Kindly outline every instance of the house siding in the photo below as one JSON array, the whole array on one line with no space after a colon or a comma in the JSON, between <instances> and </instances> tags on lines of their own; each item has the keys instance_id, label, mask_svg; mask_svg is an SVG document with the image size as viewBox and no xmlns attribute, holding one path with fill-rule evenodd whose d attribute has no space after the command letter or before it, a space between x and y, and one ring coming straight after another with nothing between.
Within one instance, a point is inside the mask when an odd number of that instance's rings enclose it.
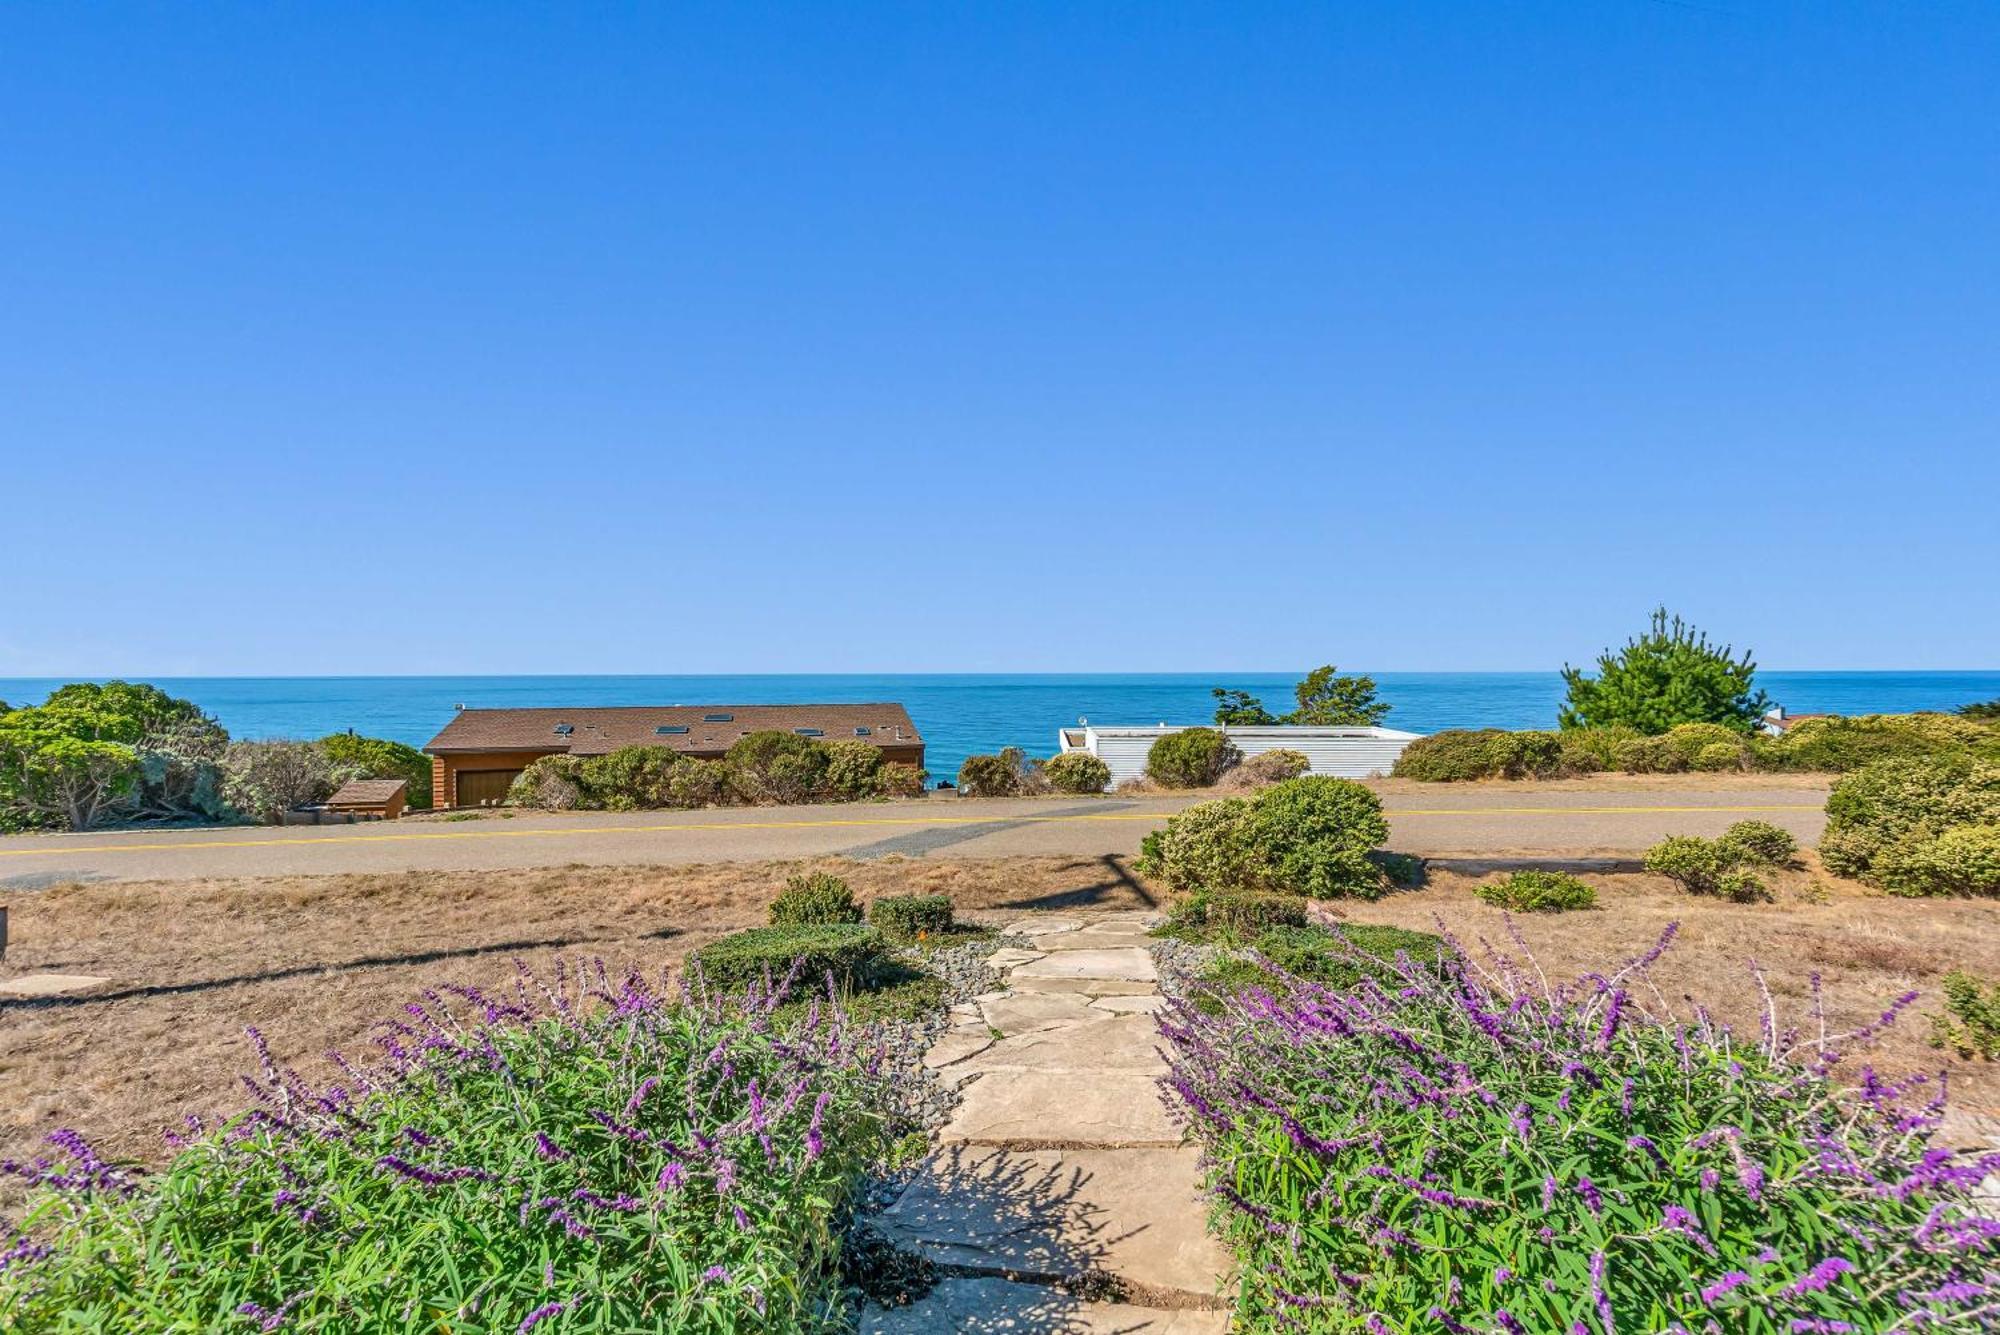
<instances>
[{"instance_id":1,"label":"house siding","mask_svg":"<svg viewBox=\"0 0 2000 1335\"><path fill-rule=\"evenodd\" d=\"M1417 735L1385 729L1328 729L1279 726L1275 727L1223 729L1233 744L1247 757L1278 749L1295 750L1307 756L1312 774L1359 778L1388 774L1404 749ZM1064 728L1059 734L1061 749L1089 751L1108 765L1114 784L1144 775L1150 747L1162 736L1182 729L1153 727L1135 728Z\"/></svg>"}]
</instances>

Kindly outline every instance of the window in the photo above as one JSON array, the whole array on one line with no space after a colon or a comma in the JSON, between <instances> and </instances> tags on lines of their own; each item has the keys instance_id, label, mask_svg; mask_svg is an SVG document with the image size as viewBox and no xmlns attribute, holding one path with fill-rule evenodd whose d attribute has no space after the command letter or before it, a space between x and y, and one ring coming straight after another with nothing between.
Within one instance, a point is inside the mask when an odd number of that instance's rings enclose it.
<instances>
[{"instance_id":1,"label":"window","mask_svg":"<svg viewBox=\"0 0 2000 1335\"><path fill-rule=\"evenodd\" d=\"M793 730L796 734L807 737L821 737L825 734L822 729L805 727L800 727Z\"/></svg>"},{"instance_id":2,"label":"window","mask_svg":"<svg viewBox=\"0 0 2000 1335\"><path fill-rule=\"evenodd\" d=\"M553 730L554 734L561 736L569 736L573 734L574 730L574 725L567 723L557 723Z\"/></svg>"},{"instance_id":3,"label":"window","mask_svg":"<svg viewBox=\"0 0 2000 1335\"><path fill-rule=\"evenodd\" d=\"M690 730L689 726L671 725L662 725L655 728L656 735L662 736L688 734Z\"/></svg>"},{"instance_id":4,"label":"window","mask_svg":"<svg viewBox=\"0 0 2000 1335\"><path fill-rule=\"evenodd\" d=\"M857 736L863 737L872 735L873 729L867 726L856 726L853 733Z\"/></svg>"},{"instance_id":5,"label":"window","mask_svg":"<svg viewBox=\"0 0 2000 1335\"><path fill-rule=\"evenodd\" d=\"M704 716L704 722L713 723L734 722L734 715L730 713L711 713Z\"/></svg>"}]
</instances>

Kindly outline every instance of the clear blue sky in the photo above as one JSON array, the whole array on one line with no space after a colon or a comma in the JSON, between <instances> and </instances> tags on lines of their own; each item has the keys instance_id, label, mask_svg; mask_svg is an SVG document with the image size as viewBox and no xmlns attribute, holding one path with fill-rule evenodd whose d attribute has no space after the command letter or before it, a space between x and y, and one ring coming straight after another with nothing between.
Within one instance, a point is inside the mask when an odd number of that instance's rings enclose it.
<instances>
[{"instance_id":1,"label":"clear blue sky","mask_svg":"<svg viewBox=\"0 0 2000 1335\"><path fill-rule=\"evenodd\" d=\"M0 674L1283 668L1551 668L1624 638L1662 600L1777 667L1995 667L2000 645L2000 5L1699 0L1231 4L788 5L8 5L0 27Z\"/></svg>"}]
</instances>

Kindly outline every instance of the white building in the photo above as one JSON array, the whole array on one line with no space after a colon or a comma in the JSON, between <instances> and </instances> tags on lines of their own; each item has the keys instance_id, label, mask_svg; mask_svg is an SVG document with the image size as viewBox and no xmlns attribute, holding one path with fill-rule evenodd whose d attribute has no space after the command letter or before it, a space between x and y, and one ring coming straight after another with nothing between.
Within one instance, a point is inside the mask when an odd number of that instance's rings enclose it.
<instances>
[{"instance_id":1,"label":"white building","mask_svg":"<svg viewBox=\"0 0 2000 1335\"><path fill-rule=\"evenodd\" d=\"M1388 775L1404 748L1420 734L1378 727L1335 726L1331 727L1274 725L1218 727L1246 757L1281 749L1298 751L1308 757L1312 774L1354 778ZM1163 723L1150 726L1099 726L1083 722L1058 732L1061 751L1086 751L1107 763L1113 785L1144 774L1149 748L1161 737L1186 728Z\"/></svg>"}]
</instances>

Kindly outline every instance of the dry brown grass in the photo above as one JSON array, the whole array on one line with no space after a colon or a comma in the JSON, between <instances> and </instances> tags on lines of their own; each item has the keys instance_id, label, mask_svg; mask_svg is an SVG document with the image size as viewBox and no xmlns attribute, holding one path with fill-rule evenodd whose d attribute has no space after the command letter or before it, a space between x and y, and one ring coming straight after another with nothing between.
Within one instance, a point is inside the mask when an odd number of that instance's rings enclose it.
<instances>
[{"instance_id":1,"label":"dry brown grass","mask_svg":"<svg viewBox=\"0 0 2000 1335\"><path fill-rule=\"evenodd\" d=\"M1147 894L1116 859L1075 858L907 861L893 858L681 867L608 867L68 885L13 899L10 947L0 977L48 971L106 976L112 983L89 994L39 1001L0 1000L0 1158L33 1154L49 1130L72 1125L119 1157L157 1162L161 1130L178 1125L184 1114L235 1110L243 1100L236 1076L250 1066L243 1027L262 1029L280 1059L322 1073L326 1049L364 1049L374 1026L428 985L448 980L480 985L505 981L518 955L543 968L560 954L602 958L615 971L634 966L652 975L721 933L764 923L767 905L790 873L819 866L846 877L863 900L887 893L948 893L964 910L1146 906Z\"/></svg>"},{"instance_id":2,"label":"dry brown grass","mask_svg":"<svg viewBox=\"0 0 2000 1335\"><path fill-rule=\"evenodd\" d=\"M1957 1059L1929 1046L1927 1014L1935 1010L1938 981L1952 967L2000 978L2000 902L1986 900L1905 900L1827 874L1808 853L1805 866L1773 875L1774 902L1743 904L1688 896L1664 878L1637 872L1579 871L1598 891L1598 909L1586 912L1514 915L1515 924L1550 977L1572 976L1644 952L1670 923L1680 923L1677 940L1652 973L1670 1003L1686 1008L1688 997L1703 1003L1741 1029L1755 1033L1761 1006L1748 962L1753 959L1764 969L1783 1024L1806 1024L1814 972L1820 975L1834 1032L1875 1019L1890 1000L1911 989L1926 994L1875 1047L1853 1059L1891 1073L1949 1070L1953 1107L1966 1116L2000 1117L2000 1064ZM1352 920L1432 930L1439 919L1478 956L1481 940L1511 951L1503 912L1476 900L1471 889L1492 877L1434 866L1425 889L1347 908Z\"/></svg>"}]
</instances>

